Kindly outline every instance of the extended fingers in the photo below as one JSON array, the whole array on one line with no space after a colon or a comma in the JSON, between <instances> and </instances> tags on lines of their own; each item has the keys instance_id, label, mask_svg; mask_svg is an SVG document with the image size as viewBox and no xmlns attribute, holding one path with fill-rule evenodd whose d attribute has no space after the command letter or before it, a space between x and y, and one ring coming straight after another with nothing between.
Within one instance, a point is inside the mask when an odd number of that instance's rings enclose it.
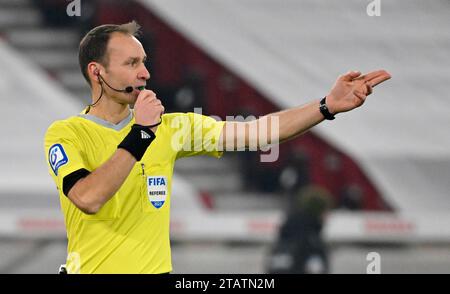
<instances>
[{"instance_id":1,"label":"extended fingers","mask_svg":"<svg viewBox=\"0 0 450 294\"><path fill-rule=\"evenodd\" d=\"M375 77L369 81L371 86L373 87L385 81L390 79L391 77L391 75L389 73L385 72Z\"/></svg>"},{"instance_id":2,"label":"extended fingers","mask_svg":"<svg viewBox=\"0 0 450 294\"><path fill-rule=\"evenodd\" d=\"M377 70L364 75L359 77L358 79L364 80L365 83L368 83L373 87L391 78L391 76L387 71L383 70Z\"/></svg>"},{"instance_id":3,"label":"extended fingers","mask_svg":"<svg viewBox=\"0 0 450 294\"><path fill-rule=\"evenodd\" d=\"M360 76L358 79L359 80L369 81L374 78L383 74L384 70L376 70Z\"/></svg>"}]
</instances>

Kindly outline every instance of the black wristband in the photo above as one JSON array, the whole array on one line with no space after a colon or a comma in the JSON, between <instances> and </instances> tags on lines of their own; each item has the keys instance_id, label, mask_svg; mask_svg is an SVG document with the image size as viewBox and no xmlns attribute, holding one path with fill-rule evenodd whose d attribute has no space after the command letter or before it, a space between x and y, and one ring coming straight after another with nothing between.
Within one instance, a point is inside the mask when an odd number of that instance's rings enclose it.
<instances>
[{"instance_id":1,"label":"black wristband","mask_svg":"<svg viewBox=\"0 0 450 294\"><path fill-rule=\"evenodd\" d=\"M134 124L128 134L118 146L118 147L126 150L132 154L136 158L137 162L141 160L148 147L157 136L153 133L149 127L143 126L136 124Z\"/></svg>"},{"instance_id":2,"label":"black wristband","mask_svg":"<svg viewBox=\"0 0 450 294\"><path fill-rule=\"evenodd\" d=\"M335 118L335 116L329 112L329 110L326 104L326 97L324 97L320 102L320 108L319 106L320 111L325 118L325 119L330 120L334 120Z\"/></svg>"}]
</instances>

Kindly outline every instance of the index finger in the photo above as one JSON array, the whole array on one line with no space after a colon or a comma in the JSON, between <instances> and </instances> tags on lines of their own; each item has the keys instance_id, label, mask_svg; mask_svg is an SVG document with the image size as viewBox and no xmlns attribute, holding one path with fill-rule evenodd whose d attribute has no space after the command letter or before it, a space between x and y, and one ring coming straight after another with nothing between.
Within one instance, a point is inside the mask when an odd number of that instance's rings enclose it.
<instances>
[{"instance_id":1,"label":"index finger","mask_svg":"<svg viewBox=\"0 0 450 294\"><path fill-rule=\"evenodd\" d=\"M373 87L379 84L380 83L385 81L391 78L391 76L387 71L383 70L377 70L379 71L374 71L364 75L356 79L360 79L364 80L364 82L372 86Z\"/></svg>"},{"instance_id":2,"label":"index finger","mask_svg":"<svg viewBox=\"0 0 450 294\"><path fill-rule=\"evenodd\" d=\"M384 72L370 80L368 83L373 87L385 81L390 79L391 77L391 76L388 72L384 71Z\"/></svg>"}]
</instances>

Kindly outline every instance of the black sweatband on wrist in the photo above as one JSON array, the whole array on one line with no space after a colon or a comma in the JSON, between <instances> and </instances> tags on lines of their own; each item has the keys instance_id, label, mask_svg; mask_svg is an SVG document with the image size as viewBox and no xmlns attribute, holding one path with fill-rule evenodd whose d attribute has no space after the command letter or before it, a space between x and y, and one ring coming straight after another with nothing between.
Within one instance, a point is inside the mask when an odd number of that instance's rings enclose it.
<instances>
[{"instance_id":1,"label":"black sweatband on wrist","mask_svg":"<svg viewBox=\"0 0 450 294\"><path fill-rule=\"evenodd\" d=\"M68 197L68 195L71 189L80 179L85 177L89 175L90 173L89 171L83 168L81 168L71 173L63 178L63 192L66 197Z\"/></svg>"},{"instance_id":2,"label":"black sweatband on wrist","mask_svg":"<svg viewBox=\"0 0 450 294\"><path fill-rule=\"evenodd\" d=\"M150 128L146 126L142 126L135 123L128 134L118 146L118 147L126 150L135 157L137 161L141 160L148 147L156 137L156 136Z\"/></svg>"},{"instance_id":3,"label":"black sweatband on wrist","mask_svg":"<svg viewBox=\"0 0 450 294\"><path fill-rule=\"evenodd\" d=\"M319 109L322 114L323 115L325 119L330 120L334 120L335 118L334 114L330 113L328 108L326 104L326 96L320 101L320 105Z\"/></svg>"}]
</instances>

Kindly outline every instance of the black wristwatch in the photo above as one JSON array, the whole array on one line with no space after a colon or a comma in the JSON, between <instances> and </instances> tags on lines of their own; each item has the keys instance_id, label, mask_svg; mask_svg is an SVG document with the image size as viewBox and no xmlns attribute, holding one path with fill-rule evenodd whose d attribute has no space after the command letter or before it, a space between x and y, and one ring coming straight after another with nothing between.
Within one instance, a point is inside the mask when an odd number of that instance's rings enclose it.
<instances>
[{"instance_id":1,"label":"black wristwatch","mask_svg":"<svg viewBox=\"0 0 450 294\"><path fill-rule=\"evenodd\" d=\"M335 118L335 116L329 112L329 110L326 104L326 97L324 97L320 102L320 108L319 106L320 111L327 120L334 120Z\"/></svg>"}]
</instances>

